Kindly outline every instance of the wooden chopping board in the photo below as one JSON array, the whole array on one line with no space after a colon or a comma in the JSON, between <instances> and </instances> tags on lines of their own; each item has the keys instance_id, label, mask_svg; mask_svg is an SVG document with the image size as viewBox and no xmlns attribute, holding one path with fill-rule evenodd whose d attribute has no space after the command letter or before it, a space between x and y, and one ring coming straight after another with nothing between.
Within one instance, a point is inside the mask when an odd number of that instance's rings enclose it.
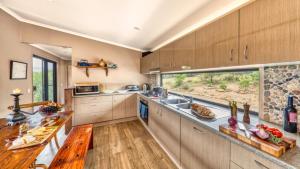
<instances>
[{"instance_id":1,"label":"wooden chopping board","mask_svg":"<svg viewBox=\"0 0 300 169\"><path fill-rule=\"evenodd\" d=\"M219 126L219 130L223 133L235 138L256 148L273 156L278 157L282 156L286 151L295 147L296 145L296 140L294 139L289 138L285 137L281 138L284 140L278 145L277 145L266 140L263 140L252 134L251 137L252 138L247 138L243 130L242 132L238 127L234 128L230 127L228 124L224 124Z\"/></svg>"}]
</instances>

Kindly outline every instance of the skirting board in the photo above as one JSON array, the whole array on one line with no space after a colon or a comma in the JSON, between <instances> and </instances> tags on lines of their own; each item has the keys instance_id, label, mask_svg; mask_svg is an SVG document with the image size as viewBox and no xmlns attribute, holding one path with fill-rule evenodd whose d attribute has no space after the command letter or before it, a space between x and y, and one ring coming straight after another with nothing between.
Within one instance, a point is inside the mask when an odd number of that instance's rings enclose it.
<instances>
[{"instance_id":1,"label":"skirting board","mask_svg":"<svg viewBox=\"0 0 300 169\"><path fill-rule=\"evenodd\" d=\"M138 119L135 115L134 117L130 117L119 119L107 121L96 123L90 123L93 124L93 127L105 126L106 125L119 123L124 122L136 120ZM73 122L73 127L76 126L77 126L76 124L75 126Z\"/></svg>"},{"instance_id":2,"label":"skirting board","mask_svg":"<svg viewBox=\"0 0 300 169\"><path fill-rule=\"evenodd\" d=\"M178 169L182 169L180 165L180 161L178 165L178 163L173 157L167 150L163 145L154 134L140 117L138 117L138 118L143 125L150 134L158 144L168 156L171 160L176 166Z\"/></svg>"}]
</instances>

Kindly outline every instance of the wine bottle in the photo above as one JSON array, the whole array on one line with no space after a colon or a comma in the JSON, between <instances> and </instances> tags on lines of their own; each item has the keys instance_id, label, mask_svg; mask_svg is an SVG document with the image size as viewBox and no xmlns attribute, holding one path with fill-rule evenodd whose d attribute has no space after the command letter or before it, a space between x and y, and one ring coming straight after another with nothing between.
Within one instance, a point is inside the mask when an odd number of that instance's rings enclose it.
<instances>
[{"instance_id":1,"label":"wine bottle","mask_svg":"<svg viewBox=\"0 0 300 169\"><path fill-rule=\"evenodd\" d=\"M291 96L288 96L288 104L284 111L284 130L291 133L297 133L297 111L294 106L293 103L293 96L289 95Z\"/></svg>"}]
</instances>

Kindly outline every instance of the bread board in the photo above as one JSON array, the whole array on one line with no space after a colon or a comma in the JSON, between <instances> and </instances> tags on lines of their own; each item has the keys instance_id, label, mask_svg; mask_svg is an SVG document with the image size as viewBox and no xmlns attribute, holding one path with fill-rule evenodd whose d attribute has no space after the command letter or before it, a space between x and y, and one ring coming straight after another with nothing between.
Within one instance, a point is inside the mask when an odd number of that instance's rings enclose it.
<instances>
[{"instance_id":1,"label":"bread board","mask_svg":"<svg viewBox=\"0 0 300 169\"><path fill-rule=\"evenodd\" d=\"M279 144L278 145L270 142L266 140L263 140L252 134L251 137L252 138L247 138L244 132L242 131L238 128L237 127L235 128L230 127L228 124L224 124L219 126L219 131L220 131L225 134L237 139L249 145L258 149L275 157L279 157L283 155L286 151L295 147L296 147L296 140L294 139L289 138L285 137L282 138L283 141Z\"/></svg>"}]
</instances>

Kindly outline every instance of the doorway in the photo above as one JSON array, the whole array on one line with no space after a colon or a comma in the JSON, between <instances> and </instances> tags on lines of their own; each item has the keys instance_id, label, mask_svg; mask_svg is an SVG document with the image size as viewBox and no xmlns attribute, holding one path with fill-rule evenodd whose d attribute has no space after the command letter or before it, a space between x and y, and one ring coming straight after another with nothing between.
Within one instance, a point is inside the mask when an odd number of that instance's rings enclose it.
<instances>
[{"instance_id":1,"label":"doorway","mask_svg":"<svg viewBox=\"0 0 300 169\"><path fill-rule=\"evenodd\" d=\"M33 101L35 102L48 101L52 101L57 102L57 66L56 62L43 58L39 56L33 55L33 68L32 72L33 82Z\"/></svg>"}]
</instances>

